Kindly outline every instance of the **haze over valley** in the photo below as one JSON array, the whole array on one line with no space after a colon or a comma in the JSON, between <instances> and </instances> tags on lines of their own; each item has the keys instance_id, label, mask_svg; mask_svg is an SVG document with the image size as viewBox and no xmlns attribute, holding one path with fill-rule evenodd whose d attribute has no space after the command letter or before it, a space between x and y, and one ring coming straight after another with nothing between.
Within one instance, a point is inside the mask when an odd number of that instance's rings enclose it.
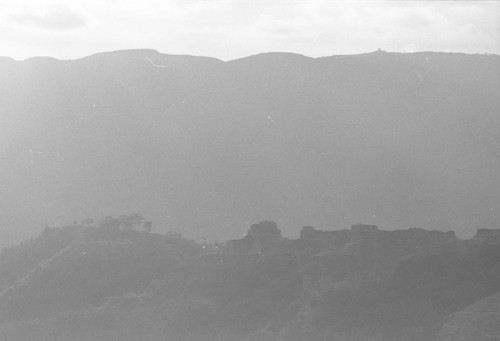
<instances>
[{"instance_id":1,"label":"haze over valley","mask_svg":"<svg viewBox=\"0 0 500 341\"><path fill-rule=\"evenodd\" d=\"M178 0L0 0L0 341L499 341L500 333L500 2L492 1Z\"/></svg>"}]
</instances>

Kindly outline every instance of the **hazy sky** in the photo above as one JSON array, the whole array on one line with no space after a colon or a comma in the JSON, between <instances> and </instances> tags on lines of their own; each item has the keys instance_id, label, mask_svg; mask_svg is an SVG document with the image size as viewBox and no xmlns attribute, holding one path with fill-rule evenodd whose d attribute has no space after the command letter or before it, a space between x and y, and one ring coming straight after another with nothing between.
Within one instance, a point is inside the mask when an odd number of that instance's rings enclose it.
<instances>
[{"instance_id":1,"label":"hazy sky","mask_svg":"<svg viewBox=\"0 0 500 341\"><path fill-rule=\"evenodd\" d=\"M367 1L297 0L67 0L0 0L0 56L10 56L16 59L23 59L33 56L46 55L64 59L72 59L103 51L134 48L153 48L163 53L213 56L225 60L271 51L288 51L313 56L369 52L378 49L407 52L425 50L477 53L500 53L500 1Z\"/></svg>"}]
</instances>

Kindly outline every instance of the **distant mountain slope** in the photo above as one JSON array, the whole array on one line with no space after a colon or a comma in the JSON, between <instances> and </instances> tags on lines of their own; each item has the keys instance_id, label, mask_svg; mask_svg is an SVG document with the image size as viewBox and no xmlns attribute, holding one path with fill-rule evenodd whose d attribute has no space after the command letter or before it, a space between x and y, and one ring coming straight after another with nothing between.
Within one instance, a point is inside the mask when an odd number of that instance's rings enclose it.
<instances>
[{"instance_id":1,"label":"distant mountain slope","mask_svg":"<svg viewBox=\"0 0 500 341\"><path fill-rule=\"evenodd\" d=\"M0 228L20 237L44 224L62 224L77 219L139 211L172 230L182 231L189 236L225 239L238 236L239 227L264 219L277 219L286 234L297 233L300 226L309 224L330 229L359 221L373 221L386 228L413 226L449 230L470 235L475 228L500 225L500 158L497 150L500 143L500 56L424 52L408 54L378 52L360 55L313 58L292 54L268 53L227 62L203 57L165 55L149 49L102 53L70 62L41 57L17 62L7 58L0 58Z\"/></svg>"}]
</instances>

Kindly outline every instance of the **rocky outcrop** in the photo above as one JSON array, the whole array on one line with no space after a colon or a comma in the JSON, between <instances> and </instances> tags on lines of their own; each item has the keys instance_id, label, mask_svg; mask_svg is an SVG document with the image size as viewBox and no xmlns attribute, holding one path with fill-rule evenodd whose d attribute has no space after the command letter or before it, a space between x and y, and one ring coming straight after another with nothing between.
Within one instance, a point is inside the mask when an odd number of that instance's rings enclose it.
<instances>
[{"instance_id":1,"label":"rocky outcrop","mask_svg":"<svg viewBox=\"0 0 500 341\"><path fill-rule=\"evenodd\" d=\"M459 241L453 232L430 231L414 228L407 230L384 231L378 229L376 225L355 224L349 230L333 231L318 231L311 227L305 227L302 231L299 242L306 244L312 250L321 252L312 255L306 271L306 287L314 291L323 291L332 288L359 286L367 283L380 281L392 275L399 263L405 260L418 257L422 258L439 252L446 248L454 248Z\"/></svg>"},{"instance_id":2,"label":"rocky outcrop","mask_svg":"<svg viewBox=\"0 0 500 341\"><path fill-rule=\"evenodd\" d=\"M474 236L473 241L484 243L499 243L500 241L500 229L490 229L482 228L477 230L475 237Z\"/></svg>"},{"instance_id":3,"label":"rocky outcrop","mask_svg":"<svg viewBox=\"0 0 500 341\"><path fill-rule=\"evenodd\" d=\"M415 258L423 258L442 251L447 248L455 248L460 242L456 237L454 232L430 231L418 228L390 231L380 230L376 225L360 224L352 225L350 229L330 231L317 230L311 226L303 226L298 240L288 240L282 237L276 223L267 221L252 225L243 239L227 241L227 248L230 253L245 254L292 254L298 259L304 270L304 287L308 293L317 293L334 288L360 286L367 283L381 281L392 275L400 262Z\"/></svg>"},{"instance_id":4,"label":"rocky outcrop","mask_svg":"<svg viewBox=\"0 0 500 341\"><path fill-rule=\"evenodd\" d=\"M260 254L265 253L275 253L280 247L285 240L282 236L281 232L278 228L276 223L271 221L263 221L259 223L251 225L248 231L242 239L234 240L230 240L226 242L227 248L229 252L243 254L256 253Z\"/></svg>"}]
</instances>

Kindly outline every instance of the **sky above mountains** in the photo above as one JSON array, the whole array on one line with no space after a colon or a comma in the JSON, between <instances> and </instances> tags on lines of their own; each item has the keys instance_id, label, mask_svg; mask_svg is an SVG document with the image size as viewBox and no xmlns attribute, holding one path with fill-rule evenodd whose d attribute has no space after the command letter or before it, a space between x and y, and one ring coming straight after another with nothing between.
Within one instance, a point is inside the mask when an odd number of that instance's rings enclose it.
<instances>
[{"instance_id":1,"label":"sky above mountains","mask_svg":"<svg viewBox=\"0 0 500 341\"><path fill-rule=\"evenodd\" d=\"M381 49L389 51L411 52L428 50L473 53L500 53L500 2L492 1L384 1L276 0L146 0L142 1L122 0L71 0L67 1L47 0L0 0L0 55L21 59L42 55L65 59L72 59L102 51L148 47L165 53L213 56L224 61L267 51L290 51L314 57L328 55L361 53Z\"/></svg>"}]
</instances>

